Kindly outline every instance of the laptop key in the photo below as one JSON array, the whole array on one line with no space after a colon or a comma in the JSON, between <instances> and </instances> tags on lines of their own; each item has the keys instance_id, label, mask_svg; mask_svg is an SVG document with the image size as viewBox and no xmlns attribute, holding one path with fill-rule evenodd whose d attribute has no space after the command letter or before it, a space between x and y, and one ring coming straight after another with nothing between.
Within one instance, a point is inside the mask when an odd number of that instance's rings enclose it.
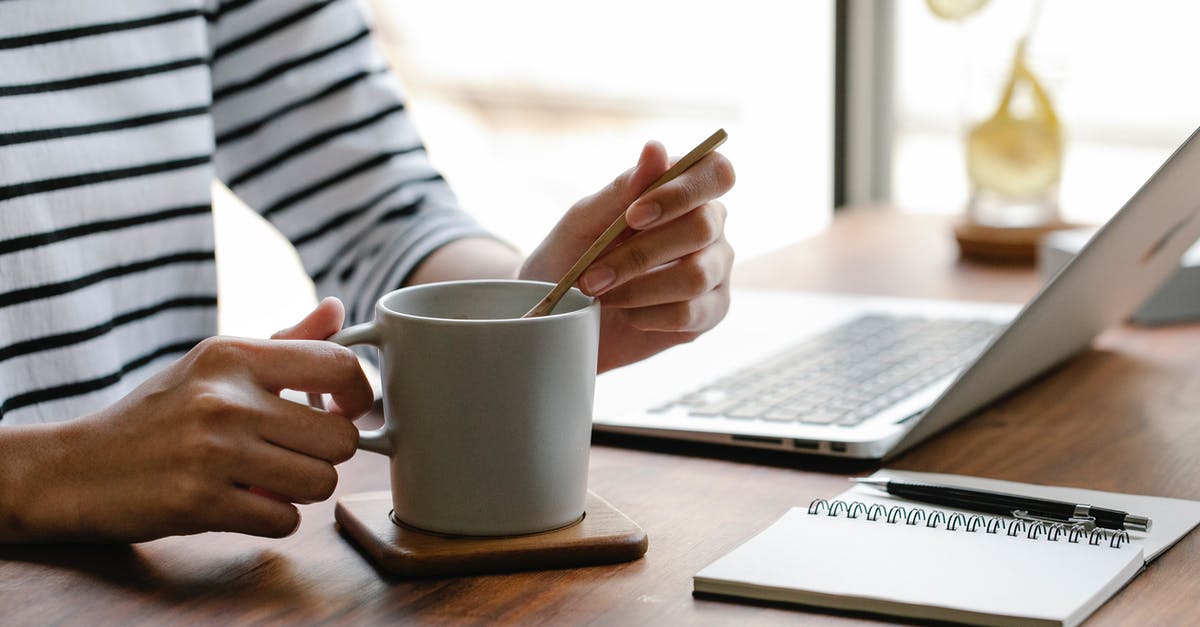
<instances>
[{"instance_id":1,"label":"laptop key","mask_svg":"<svg viewBox=\"0 0 1200 627\"><path fill-rule=\"evenodd\" d=\"M795 422L803 413L803 412L787 408L774 408L769 410L760 417L764 420L774 422Z\"/></svg>"},{"instance_id":2,"label":"laptop key","mask_svg":"<svg viewBox=\"0 0 1200 627\"><path fill-rule=\"evenodd\" d=\"M735 398L721 401L698 407L693 407L689 409L689 414L694 416L709 417L729 415L727 414L744 401L740 399Z\"/></svg>"},{"instance_id":3,"label":"laptop key","mask_svg":"<svg viewBox=\"0 0 1200 627\"><path fill-rule=\"evenodd\" d=\"M829 424L833 423L839 419L841 414L830 411L821 410L807 413L801 416L799 421L808 424Z\"/></svg>"},{"instance_id":4,"label":"laptop key","mask_svg":"<svg viewBox=\"0 0 1200 627\"><path fill-rule=\"evenodd\" d=\"M860 424L867 419L877 414L877 412L861 410L859 411L851 412L844 415L838 420L836 424L848 427Z\"/></svg>"},{"instance_id":5,"label":"laptop key","mask_svg":"<svg viewBox=\"0 0 1200 627\"><path fill-rule=\"evenodd\" d=\"M739 406L729 411L726 415L733 418L758 418L767 412L771 407L758 403L748 403Z\"/></svg>"}]
</instances>

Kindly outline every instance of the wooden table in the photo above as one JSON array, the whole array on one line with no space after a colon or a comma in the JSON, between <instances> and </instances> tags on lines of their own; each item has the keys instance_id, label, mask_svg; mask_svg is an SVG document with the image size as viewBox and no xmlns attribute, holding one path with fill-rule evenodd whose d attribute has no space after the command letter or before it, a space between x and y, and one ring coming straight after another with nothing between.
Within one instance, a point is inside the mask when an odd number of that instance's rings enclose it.
<instances>
[{"instance_id":1,"label":"wooden table","mask_svg":"<svg viewBox=\"0 0 1200 627\"><path fill-rule=\"evenodd\" d=\"M691 575L769 524L791 506L844 491L848 474L870 471L872 467L754 452L613 438L599 438L591 457L591 487L646 528L651 546L644 559L625 565L507 575L409 581L383 579L334 529L331 502L302 507L304 522L294 536L276 541L224 534L168 539L127 547L45 546L0 548L0 624L315 623L480 622L640 624L866 622L866 618L804 612L772 606L692 599ZM1196 499L1200 499L1200 325L1154 329L1118 328L1102 336L1093 350L1034 385L898 459L892 467ZM979 266L958 262L947 220L863 209L842 213L828 232L765 258L741 263L734 277L737 285L1024 301L1038 289L1038 281L1030 269ZM1092 624L1185 624L1200 617L1200 537L1193 533L1171 549L1093 616ZM386 459L362 452L342 467L338 495L387 488Z\"/></svg>"}]
</instances>

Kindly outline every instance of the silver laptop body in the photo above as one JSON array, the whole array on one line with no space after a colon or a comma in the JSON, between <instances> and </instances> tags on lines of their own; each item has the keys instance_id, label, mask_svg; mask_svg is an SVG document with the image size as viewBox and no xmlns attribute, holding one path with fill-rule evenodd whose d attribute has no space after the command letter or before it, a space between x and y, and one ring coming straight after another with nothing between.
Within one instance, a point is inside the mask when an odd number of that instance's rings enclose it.
<instances>
[{"instance_id":1,"label":"silver laptop body","mask_svg":"<svg viewBox=\"0 0 1200 627\"><path fill-rule=\"evenodd\" d=\"M1032 301L1022 308L1008 304L919 300L794 292L734 291L731 311L723 323L691 344L677 347L639 363L601 375L597 383L594 427L598 430L834 456L877 459L896 455L955 423L1088 347L1098 333L1128 316L1177 268L1182 254L1200 237L1200 140L1195 132ZM898 362L875 363L871 349L829 363L862 363L869 374L891 374L895 365L916 363L908 388L849 414L833 416L826 405L807 417L801 410L792 420L779 399L802 402L807 395L860 390L868 385L804 386L827 369L823 360L814 368L786 366L796 377L780 376L788 352L814 346L837 355L839 333L893 321L954 326L950 321L977 321L993 330L967 338L966 357L947 365L939 352L933 360L918 363L923 353L934 353L943 342L934 340L927 351L910 352ZM754 385L747 400L740 400L724 411L722 382ZM772 393L765 380L797 386L798 394ZM844 374L832 377L845 385Z\"/></svg>"}]
</instances>

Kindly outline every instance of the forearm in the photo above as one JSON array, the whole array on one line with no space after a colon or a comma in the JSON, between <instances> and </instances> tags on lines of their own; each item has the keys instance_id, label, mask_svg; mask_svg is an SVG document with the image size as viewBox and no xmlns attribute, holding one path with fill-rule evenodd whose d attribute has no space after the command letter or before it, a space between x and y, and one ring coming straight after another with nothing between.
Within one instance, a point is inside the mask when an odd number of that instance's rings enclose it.
<instances>
[{"instance_id":1,"label":"forearm","mask_svg":"<svg viewBox=\"0 0 1200 627\"><path fill-rule=\"evenodd\" d=\"M417 268L410 277L409 284L416 284L451 280L497 278L516 278L523 256L513 248L498 240L487 238L465 238L450 242L427 257Z\"/></svg>"},{"instance_id":2,"label":"forearm","mask_svg":"<svg viewBox=\"0 0 1200 627\"><path fill-rule=\"evenodd\" d=\"M49 539L56 535L56 527L69 525L68 518L73 516L67 499L63 499L62 476L52 470L65 457L65 442L68 425L64 423L0 428L0 543L17 543ZM50 512L56 508L60 510L56 515Z\"/></svg>"}]
</instances>

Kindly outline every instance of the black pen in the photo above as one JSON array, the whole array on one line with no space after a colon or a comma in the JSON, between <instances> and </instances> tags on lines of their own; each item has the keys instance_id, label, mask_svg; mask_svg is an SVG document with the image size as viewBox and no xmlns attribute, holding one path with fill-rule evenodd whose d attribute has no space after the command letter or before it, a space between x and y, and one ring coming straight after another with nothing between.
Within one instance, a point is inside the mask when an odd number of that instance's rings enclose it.
<instances>
[{"instance_id":1,"label":"black pen","mask_svg":"<svg viewBox=\"0 0 1200 627\"><path fill-rule=\"evenodd\" d=\"M855 482L881 490L896 496L912 500L984 513L1009 516L1021 519L1100 527L1110 529L1148 532L1152 521L1146 516L1131 515L1126 512L1081 504L980 490L876 478L854 478Z\"/></svg>"}]
</instances>

